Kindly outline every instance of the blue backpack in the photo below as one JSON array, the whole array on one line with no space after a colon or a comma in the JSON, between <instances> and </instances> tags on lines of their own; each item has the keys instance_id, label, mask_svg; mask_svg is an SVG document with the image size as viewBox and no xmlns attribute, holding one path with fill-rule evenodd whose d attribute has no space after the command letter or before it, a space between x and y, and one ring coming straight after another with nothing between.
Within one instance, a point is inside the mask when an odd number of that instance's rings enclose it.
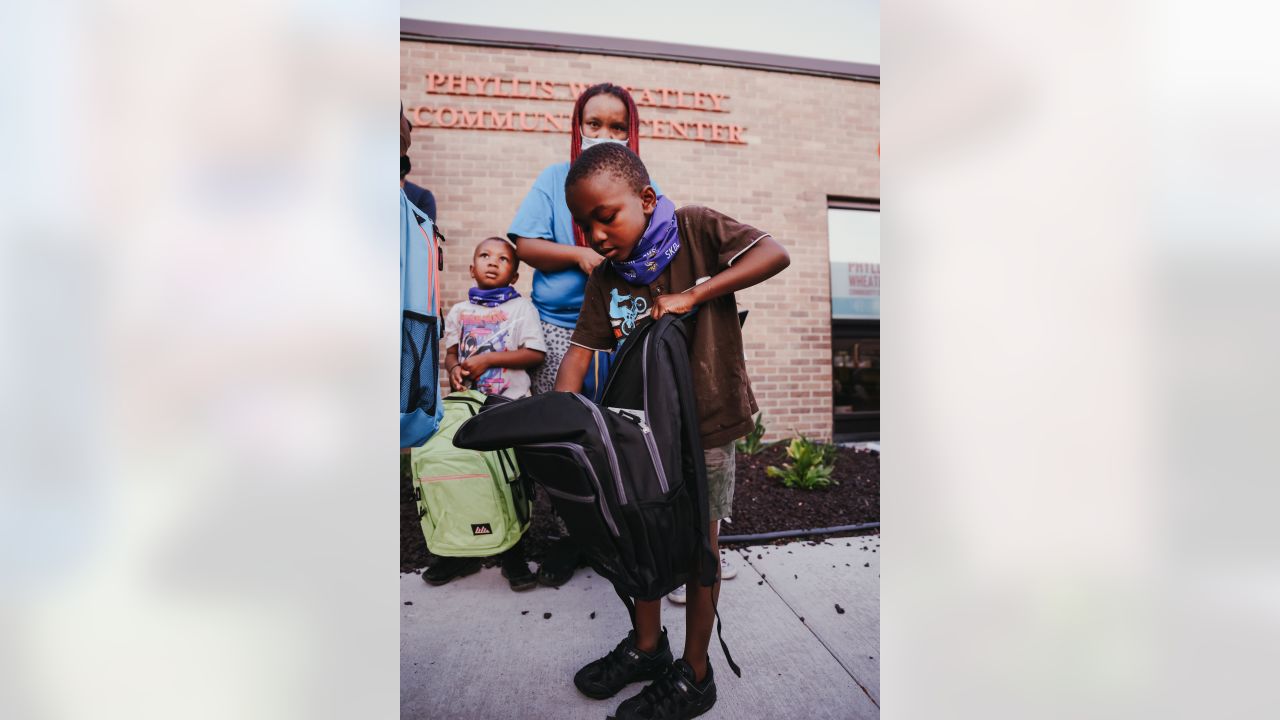
<instances>
[{"instance_id":1,"label":"blue backpack","mask_svg":"<svg viewBox=\"0 0 1280 720\"><path fill-rule=\"evenodd\" d=\"M400 448L419 447L428 440L441 422L443 412L439 384L439 343L441 336L440 302L439 291L441 256L438 241L443 239L426 213L412 204L401 189L400 196L400 271L402 326L402 348L400 376Z\"/></svg>"}]
</instances>

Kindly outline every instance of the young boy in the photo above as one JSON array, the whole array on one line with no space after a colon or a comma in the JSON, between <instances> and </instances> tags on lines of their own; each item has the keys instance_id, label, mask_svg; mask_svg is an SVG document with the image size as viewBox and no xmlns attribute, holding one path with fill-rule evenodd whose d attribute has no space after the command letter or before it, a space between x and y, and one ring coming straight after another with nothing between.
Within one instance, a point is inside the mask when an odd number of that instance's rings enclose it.
<instances>
[{"instance_id":1,"label":"young boy","mask_svg":"<svg viewBox=\"0 0 1280 720\"><path fill-rule=\"evenodd\" d=\"M464 390L467 384L488 395L501 395L514 399L530 395L530 380L527 369L543 363L546 347L536 308L510 285L518 279L519 262L510 241L491 236L479 243L474 252L470 272L477 285L469 291L468 300L454 305L446 315L444 341L447 348L445 366L453 391ZM514 590L526 590L536 586L537 578L529 569L524 555L523 538L501 556L502 573ZM481 562L479 558L441 558L422 575L429 584L441 584L478 570Z\"/></svg>"},{"instance_id":2,"label":"young boy","mask_svg":"<svg viewBox=\"0 0 1280 720\"><path fill-rule=\"evenodd\" d=\"M718 556L717 521L730 513L734 481L734 440L750 432L757 407L748 382L734 292L758 284L789 266L789 254L769 235L705 207L693 206L676 209L670 200L654 192L641 159L624 146L611 143L588 148L573 164L565 181L567 205L591 247L606 259L590 274L579 319L556 380L556 391L578 391L593 352L612 349L633 330L645 309L655 319L667 313L685 313L698 307L693 333L691 363L707 470L711 550ZM716 702L714 676L707 656L720 584L711 587L687 586L686 633L683 658L674 660L661 622L661 600L636 602L636 627L612 652L580 669L574 683L587 696L604 700L638 679L654 682L618 707L616 719L682 720L706 713Z\"/></svg>"}]
</instances>

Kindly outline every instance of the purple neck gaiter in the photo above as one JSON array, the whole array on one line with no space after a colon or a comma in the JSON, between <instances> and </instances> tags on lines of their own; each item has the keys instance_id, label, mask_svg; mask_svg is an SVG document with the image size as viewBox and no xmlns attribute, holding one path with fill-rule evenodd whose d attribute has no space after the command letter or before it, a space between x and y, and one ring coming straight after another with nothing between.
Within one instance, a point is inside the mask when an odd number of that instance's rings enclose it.
<instances>
[{"instance_id":1,"label":"purple neck gaiter","mask_svg":"<svg viewBox=\"0 0 1280 720\"><path fill-rule=\"evenodd\" d=\"M624 261L611 261L613 268L631 285L649 285L658 277L670 262L681 246L675 214L675 204L664 196L660 194L648 227L633 251L630 258Z\"/></svg>"},{"instance_id":2,"label":"purple neck gaiter","mask_svg":"<svg viewBox=\"0 0 1280 720\"><path fill-rule=\"evenodd\" d=\"M521 295L514 287L506 286L485 290L475 287L470 288L468 295L471 303L488 307L495 307Z\"/></svg>"}]
</instances>

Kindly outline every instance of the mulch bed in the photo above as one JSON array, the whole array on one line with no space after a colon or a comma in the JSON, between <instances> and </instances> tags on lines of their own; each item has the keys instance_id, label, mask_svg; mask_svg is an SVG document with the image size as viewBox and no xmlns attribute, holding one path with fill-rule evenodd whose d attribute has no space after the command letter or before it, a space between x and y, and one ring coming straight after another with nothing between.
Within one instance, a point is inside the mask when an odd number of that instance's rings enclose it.
<instances>
[{"instance_id":1,"label":"mulch bed","mask_svg":"<svg viewBox=\"0 0 1280 720\"><path fill-rule=\"evenodd\" d=\"M740 535L789 530L819 528L879 521L879 453L838 448L834 478L840 483L824 489L810 490L785 488L779 480L766 476L765 467L786 463L785 442L771 446L752 456L737 454L736 486L731 523L721 524L722 535ZM434 558L427 550L418 521L411 485L407 455L402 455L400 504L401 572L414 572L430 564ZM528 557L534 561L540 560L557 532L547 495L539 489L535 494L533 519L525 540ZM842 536L866 534L873 531L838 533Z\"/></svg>"},{"instance_id":2,"label":"mulch bed","mask_svg":"<svg viewBox=\"0 0 1280 720\"><path fill-rule=\"evenodd\" d=\"M833 477L838 483L822 489L807 490L784 487L779 479L766 476L766 467L780 466L790 461L786 456L786 442L769 446L752 457L737 453L736 483L731 522L721 524L721 535L744 535L787 530L812 529L873 522L879 521L879 453L837 447L837 459Z\"/></svg>"}]
</instances>

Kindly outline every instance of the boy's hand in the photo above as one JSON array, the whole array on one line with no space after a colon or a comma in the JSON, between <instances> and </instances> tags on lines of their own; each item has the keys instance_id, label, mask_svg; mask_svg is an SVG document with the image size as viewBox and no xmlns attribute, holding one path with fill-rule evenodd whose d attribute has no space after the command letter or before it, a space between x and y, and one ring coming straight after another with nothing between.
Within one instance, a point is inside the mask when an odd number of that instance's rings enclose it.
<instances>
[{"instance_id":1,"label":"boy's hand","mask_svg":"<svg viewBox=\"0 0 1280 720\"><path fill-rule=\"evenodd\" d=\"M470 357L460 363L457 367L462 369L468 377L477 378L491 367L485 353L481 353Z\"/></svg>"},{"instance_id":2,"label":"boy's hand","mask_svg":"<svg viewBox=\"0 0 1280 720\"><path fill-rule=\"evenodd\" d=\"M580 248L581 251L577 261L579 269L585 274L589 276L593 271L605 258L590 248Z\"/></svg>"},{"instance_id":3,"label":"boy's hand","mask_svg":"<svg viewBox=\"0 0 1280 720\"><path fill-rule=\"evenodd\" d=\"M651 317L656 320L668 313L682 314L691 311L696 303L693 295L689 291L684 293L672 294L660 296L654 303L651 313Z\"/></svg>"},{"instance_id":4,"label":"boy's hand","mask_svg":"<svg viewBox=\"0 0 1280 720\"><path fill-rule=\"evenodd\" d=\"M460 363L453 367L449 374L450 385L453 391L461 391L466 389L464 381L469 375Z\"/></svg>"}]
</instances>

